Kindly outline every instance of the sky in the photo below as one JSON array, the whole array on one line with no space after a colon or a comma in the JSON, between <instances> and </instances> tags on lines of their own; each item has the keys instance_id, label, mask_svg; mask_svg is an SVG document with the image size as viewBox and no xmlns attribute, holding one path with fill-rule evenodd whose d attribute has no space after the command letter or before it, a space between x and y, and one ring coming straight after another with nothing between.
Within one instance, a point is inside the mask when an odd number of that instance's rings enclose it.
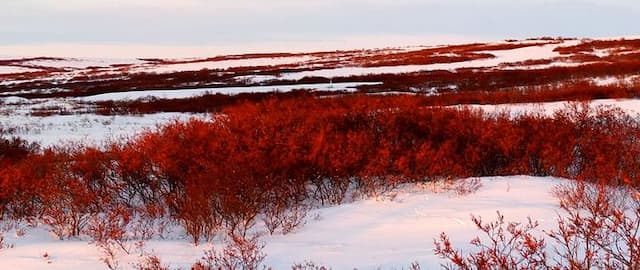
<instances>
[{"instance_id":1,"label":"sky","mask_svg":"<svg viewBox=\"0 0 640 270\"><path fill-rule=\"evenodd\" d=\"M207 53L215 48L225 52L243 52L324 48L397 46L398 44L417 45L426 43L435 44L544 36L605 37L640 35L640 1L634 0L380 0L1 0L0 5L0 55L16 54L79 53L86 51L90 54L107 54L110 50L150 55L161 54L174 50L195 54L200 49Z\"/></svg>"}]
</instances>

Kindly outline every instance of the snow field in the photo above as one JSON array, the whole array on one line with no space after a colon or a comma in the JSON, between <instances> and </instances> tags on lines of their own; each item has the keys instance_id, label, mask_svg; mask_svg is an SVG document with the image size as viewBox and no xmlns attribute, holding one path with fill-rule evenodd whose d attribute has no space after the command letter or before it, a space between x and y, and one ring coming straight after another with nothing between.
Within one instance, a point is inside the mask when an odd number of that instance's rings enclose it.
<instances>
[{"instance_id":1,"label":"snow field","mask_svg":"<svg viewBox=\"0 0 640 270\"><path fill-rule=\"evenodd\" d=\"M454 244L465 249L469 248L468 241L479 234L470 219L471 214L482 217L486 221L496 220L496 210L505 215L507 221L525 221L528 216L540 221L540 229L554 229L558 215L558 204L550 191L557 185L568 180L548 177L511 176L507 177L488 177L479 179L480 187L476 192L468 195L457 195L453 192L423 185L406 185L394 191L395 195L367 199L351 203L312 210L308 216L307 224L287 235L264 235L259 239L266 244L264 251L267 255L265 264L276 269L289 269L292 264L309 260L337 269L402 269L417 260L424 269L438 269L441 262L433 253L433 240L442 232L448 233ZM105 265L99 261L101 254L99 250L85 240L57 240L44 227L26 228L26 235L19 237L13 232L7 234L7 241L15 247L0 251L0 267L4 269L106 269ZM209 245L194 246L186 239L181 239L179 232L166 240L153 240L145 243L144 252L156 255L173 268L189 269L192 264L201 257ZM121 269L132 269L132 264L141 258L136 252L129 255L120 252L119 256ZM256 230L261 232L261 225L257 224ZM42 258L45 253L49 255L50 259ZM215 241L213 245L220 245L220 241Z\"/></svg>"}]
</instances>

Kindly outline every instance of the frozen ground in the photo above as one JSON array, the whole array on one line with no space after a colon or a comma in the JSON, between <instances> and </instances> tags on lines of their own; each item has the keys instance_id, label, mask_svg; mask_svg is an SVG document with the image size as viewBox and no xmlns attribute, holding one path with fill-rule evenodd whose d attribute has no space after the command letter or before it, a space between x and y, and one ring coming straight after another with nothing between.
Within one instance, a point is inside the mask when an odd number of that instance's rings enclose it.
<instances>
[{"instance_id":1,"label":"frozen ground","mask_svg":"<svg viewBox=\"0 0 640 270\"><path fill-rule=\"evenodd\" d=\"M305 226L287 235L264 236L260 239L266 244L265 252L268 256L265 263L275 269L289 269L292 263L310 260L338 269L403 269L416 260L422 265L422 269L438 269L441 261L433 255L433 240L443 231L449 234L457 246L468 248L468 241L479 234L470 220L471 214L482 217L488 221L496 219L496 211L503 213L508 221L526 221L527 216L539 220L541 229L554 229L559 206L550 191L557 185L567 180L548 177L509 176L480 178L481 187L477 192L463 196L439 188L435 185L410 185L400 188L394 197L388 196L364 200L353 203L313 210L308 221ZM0 251L0 269L107 269L99 260L100 251L86 241L78 240L60 241L48 233L45 227L27 228L25 236L17 237L14 232L7 235L7 241L15 247ZM145 247L146 252L156 254L167 264L174 268L189 269L192 263L201 257L208 245L194 246L175 232L169 239L148 242ZM122 269L131 269L131 263L139 259L137 254L128 255L120 254Z\"/></svg>"}]
</instances>

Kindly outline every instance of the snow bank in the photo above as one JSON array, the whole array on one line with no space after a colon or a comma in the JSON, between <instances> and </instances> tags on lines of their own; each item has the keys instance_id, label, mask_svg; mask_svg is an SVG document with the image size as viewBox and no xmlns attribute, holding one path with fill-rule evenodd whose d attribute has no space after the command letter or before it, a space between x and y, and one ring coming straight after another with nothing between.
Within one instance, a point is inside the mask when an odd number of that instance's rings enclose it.
<instances>
[{"instance_id":1,"label":"snow bank","mask_svg":"<svg viewBox=\"0 0 640 270\"><path fill-rule=\"evenodd\" d=\"M539 220L541 229L551 229L555 227L558 208L556 200L550 193L551 188L567 180L548 177L509 176L480 178L482 186L476 193L461 197L448 192L436 192L423 186L409 185L399 189L394 199L374 198L343 205L314 210L309 216L319 216L319 219L310 219L304 227L287 235L265 236L261 239L266 243L266 264L276 269L289 269L292 263L310 260L338 269L401 269L416 259L424 269L438 269L441 261L433 255L433 240L443 231L449 234L455 244L463 248L468 248L468 241L479 234L470 220L471 213L487 220L494 220L498 210L505 215L507 221L525 221L528 216ZM7 235L9 243L15 244L14 248L0 251L0 269L106 269L99 260L100 252L85 241L58 241L43 228L29 229L26 236ZM146 250L158 255L166 263L175 268L189 269L192 263L201 257L207 245L193 246L186 240L174 239L147 242ZM140 258L136 255L120 255L122 269L131 269L131 264ZM49 254L50 259L42 258L45 253Z\"/></svg>"},{"instance_id":2,"label":"snow bank","mask_svg":"<svg viewBox=\"0 0 640 270\"><path fill-rule=\"evenodd\" d=\"M401 190L394 201L371 199L354 203L318 210L321 220L309 223L294 235L280 236L267 239L268 263L278 269L284 269L292 263L310 259L337 269L352 269L356 267L360 269L401 269L413 261L418 261L424 269L435 269L439 267L440 261L433 254L433 240L442 232L449 234L453 242L463 247L478 234L470 218L471 214L491 220L495 219L498 209L509 221L525 221L527 217L538 219L543 229L554 229L557 206L556 199L551 196L550 191L554 186L563 181L555 178L539 178L523 176L512 177L491 177L481 179L482 186L477 193L462 197L447 193L436 193L413 186Z\"/></svg>"}]
</instances>

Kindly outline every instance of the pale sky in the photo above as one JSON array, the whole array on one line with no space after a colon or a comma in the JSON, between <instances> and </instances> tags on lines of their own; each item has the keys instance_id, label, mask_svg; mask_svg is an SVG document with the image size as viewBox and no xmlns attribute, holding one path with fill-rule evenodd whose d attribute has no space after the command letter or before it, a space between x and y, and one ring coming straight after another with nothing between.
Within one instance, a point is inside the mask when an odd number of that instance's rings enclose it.
<instances>
[{"instance_id":1,"label":"pale sky","mask_svg":"<svg viewBox=\"0 0 640 270\"><path fill-rule=\"evenodd\" d=\"M17 50L46 50L47 46L89 46L154 46L158 48L185 48L211 46L233 50L238 47L247 50L259 48L265 44L279 44L274 48L285 49L288 44L340 44L359 40L358 46L366 40L376 40L376 46L406 42L419 43L423 40L431 40L435 43L445 43L454 40L494 40L543 36L603 37L640 35L640 1L636 0L397 0L0 0L0 55L13 54Z\"/></svg>"}]
</instances>

